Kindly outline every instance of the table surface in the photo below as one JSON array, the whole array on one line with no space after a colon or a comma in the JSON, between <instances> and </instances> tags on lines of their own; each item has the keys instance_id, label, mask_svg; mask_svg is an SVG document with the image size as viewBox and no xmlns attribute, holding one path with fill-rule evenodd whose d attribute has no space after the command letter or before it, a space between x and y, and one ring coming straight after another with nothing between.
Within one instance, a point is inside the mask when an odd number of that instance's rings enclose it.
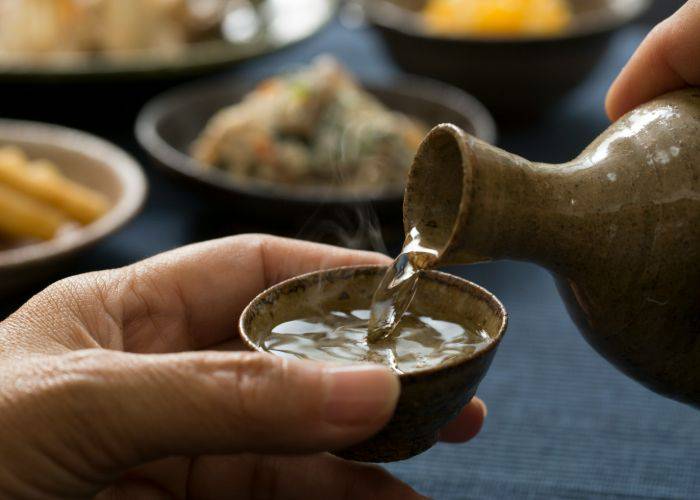
<instances>
[{"instance_id":1,"label":"table surface","mask_svg":"<svg viewBox=\"0 0 700 500\"><path fill-rule=\"evenodd\" d=\"M549 273L527 263L499 262L454 270L494 292L502 299L511 316L510 329L478 394L489 404L489 416L481 435L466 445L440 445L413 459L387 467L422 493L438 498L700 498L700 412L654 395L622 375L596 355L578 334L559 299ZM222 229L212 228L207 203L151 169L135 142L128 124L117 124L107 116L92 129L128 149L145 164L151 184L150 198L142 215L124 230L86 253L78 263L64 268L63 274L120 266L178 246L219 234ZM607 87L649 28L641 23L619 32L596 72L567 98L561 106L525 129L502 131L500 146L536 161L560 162L572 158L608 125L602 109ZM318 36L287 51L251 61L232 70L238 76L249 79L306 61L320 52L332 52L357 73L376 78L388 77L397 71L375 34L367 30L347 30L336 21ZM71 116L23 106L24 111L0 109L0 114L70 124L82 113L80 105ZM4 300L0 307L0 319L27 299L32 289ZM276 228L249 220L244 230L270 231ZM234 221L239 214L232 213L225 216Z\"/></svg>"}]
</instances>

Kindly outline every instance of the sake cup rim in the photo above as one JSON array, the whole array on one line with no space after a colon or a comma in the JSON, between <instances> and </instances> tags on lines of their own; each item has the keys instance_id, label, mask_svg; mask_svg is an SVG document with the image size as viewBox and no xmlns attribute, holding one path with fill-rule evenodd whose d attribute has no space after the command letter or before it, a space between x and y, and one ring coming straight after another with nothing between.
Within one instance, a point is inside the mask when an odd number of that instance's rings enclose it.
<instances>
[{"instance_id":1,"label":"sake cup rim","mask_svg":"<svg viewBox=\"0 0 700 500\"><path fill-rule=\"evenodd\" d=\"M454 358L437 365L397 374L401 380L406 381L431 375L451 369L458 368L486 356L498 347L507 329L509 318L507 311L501 302L493 293L470 281L455 275L436 270L421 271L421 279L429 279L442 285L459 287L463 293L469 293L474 299L487 303L496 318L500 318L500 324L498 330L492 337L492 341L485 347L472 353ZM253 351L267 353L250 338L246 323L251 321L255 316L254 309L270 295L283 289L297 282L302 282L311 278L323 279L323 277L335 273L350 273L342 279L350 279L355 275L361 273L372 273L376 274L385 272L389 266L383 265L356 265L352 266L342 266L309 272L282 281L268 288L257 295L245 308L239 317L238 326L240 336L245 345Z\"/></svg>"}]
</instances>

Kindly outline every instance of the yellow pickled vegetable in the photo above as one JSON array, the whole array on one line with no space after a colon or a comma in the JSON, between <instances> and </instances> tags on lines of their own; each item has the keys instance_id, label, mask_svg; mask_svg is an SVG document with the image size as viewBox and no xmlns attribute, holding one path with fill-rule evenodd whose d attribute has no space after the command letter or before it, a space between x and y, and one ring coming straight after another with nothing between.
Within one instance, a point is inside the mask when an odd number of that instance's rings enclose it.
<instances>
[{"instance_id":1,"label":"yellow pickled vegetable","mask_svg":"<svg viewBox=\"0 0 700 500\"><path fill-rule=\"evenodd\" d=\"M7 186L0 184L0 234L15 238L35 238L46 240L53 238L61 227L68 222L61 212Z\"/></svg>"},{"instance_id":2,"label":"yellow pickled vegetable","mask_svg":"<svg viewBox=\"0 0 700 500\"><path fill-rule=\"evenodd\" d=\"M53 238L62 226L73 221L87 225L103 215L109 210L109 200L101 193L93 190L64 177L56 165L46 160L30 160L20 148L9 146L0 146L0 235L12 238L36 238L46 240Z\"/></svg>"},{"instance_id":3,"label":"yellow pickled vegetable","mask_svg":"<svg viewBox=\"0 0 700 500\"><path fill-rule=\"evenodd\" d=\"M423 15L428 28L434 32L453 34L471 34L489 36L549 35L560 33L568 27L572 18L571 8L567 0L429 0L424 8Z\"/></svg>"},{"instance_id":4,"label":"yellow pickled vegetable","mask_svg":"<svg viewBox=\"0 0 700 500\"><path fill-rule=\"evenodd\" d=\"M70 180L63 176L52 163L45 160L28 161L23 152L15 148L0 148L0 184L4 184L37 200L59 209L71 218L83 224L88 224L99 218L109 210L109 202L104 195Z\"/></svg>"}]
</instances>

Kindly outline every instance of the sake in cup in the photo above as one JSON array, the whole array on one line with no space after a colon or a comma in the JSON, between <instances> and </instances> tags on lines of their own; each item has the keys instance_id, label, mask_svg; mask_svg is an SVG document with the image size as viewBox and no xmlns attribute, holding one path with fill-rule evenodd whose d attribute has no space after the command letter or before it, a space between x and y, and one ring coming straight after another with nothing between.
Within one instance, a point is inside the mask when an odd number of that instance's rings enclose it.
<instances>
[{"instance_id":1,"label":"sake in cup","mask_svg":"<svg viewBox=\"0 0 700 500\"><path fill-rule=\"evenodd\" d=\"M401 387L401 394L393 416L387 425L374 436L347 449L333 451L338 456L356 461L373 462L390 462L410 458L427 450L437 442L440 429L457 415L475 394L479 384L488 370L507 325L507 313L497 298L484 289L466 280L437 271L426 271L421 274L415 297L409 309L415 317L428 317L437 321L460 325L471 331L478 331L483 341L477 346L466 343L443 362L408 370L398 370ZM352 312L369 309L373 294L386 271L386 266L363 266L331 269L303 275L283 282L261 293L245 309L240 320L240 333L246 345L253 350L267 353L266 341L277 326L292 321L334 311Z\"/></svg>"}]
</instances>

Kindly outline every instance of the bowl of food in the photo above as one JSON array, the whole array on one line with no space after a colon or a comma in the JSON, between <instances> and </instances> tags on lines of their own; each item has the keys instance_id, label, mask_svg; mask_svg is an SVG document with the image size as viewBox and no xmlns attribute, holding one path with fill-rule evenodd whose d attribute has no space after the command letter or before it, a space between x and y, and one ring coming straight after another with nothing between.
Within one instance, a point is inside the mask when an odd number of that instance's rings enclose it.
<instances>
[{"instance_id":1,"label":"bowl of food","mask_svg":"<svg viewBox=\"0 0 700 500\"><path fill-rule=\"evenodd\" d=\"M377 435L348 449L334 451L341 457L357 461L388 462L407 459L425 451L436 443L439 430L459 413L475 394L492 361L507 326L507 313L497 298L481 287L460 278L436 271L423 271L419 279L416 294L409 308L390 337L374 342L368 341L367 329L373 295L388 269L379 265L339 268L311 273L281 283L260 294L242 313L239 324L241 335L249 349L285 358L309 359L330 363L375 363L387 365L399 375L401 394L392 419Z\"/></svg>"},{"instance_id":2,"label":"bowl of food","mask_svg":"<svg viewBox=\"0 0 700 500\"><path fill-rule=\"evenodd\" d=\"M137 120L136 134L140 143L158 165L230 203L252 206L260 213L267 210L280 219L296 210L373 202L400 205L407 173L420 141L432 125L444 122L459 122L476 136L492 143L495 139L495 125L488 111L471 96L443 84L416 78L407 78L385 83L359 83L334 60L322 57L309 66L280 76L274 76L254 85L234 80L221 80L211 83L188 85L157 98L146 106Z\"/></svg>"},{"instance_id":3,"label":"bowl of food","mask_svg":"<svg viewBox=\"0 0 700 500\"><path fill-rule=\"evenodd\" d=\"M203 1L181 0L24 0L20 1L0 1L0 78L4 81L32 82L90 80L161 79L211 70L288 46L315 34L331 19L336 9L336 0L211 0Z\"/></svg>"},{"instance_id":4,"label":"bowl of food","mask_svg":"<svg viewBox=\"0 0 700 500\"><path fill-rule=\"evenodd\" d=\"M106 141L85 133L49 124L8 120L0 120L0 293L8 293L34 280L45 277L58 267L64 260L115 232L137 214L145 198L147 189L146 180L139 166L128 154Z\"/></svg>"},{"instance_id":5,"label":"bowl of food","mask_svg":"<svg viewBox=\"0 0 700 500\"><path fill-rule=\"evenodd\" d=\"M503 121L523 121L548 109L589 75L607 49L611 36L616 30L640 17L649 8L650 0L370 0L363 2L364 13L369 21L380 33L392 57L404 70L448 82L469 91L481 100Z\"/></svg>"}]
</instances>

